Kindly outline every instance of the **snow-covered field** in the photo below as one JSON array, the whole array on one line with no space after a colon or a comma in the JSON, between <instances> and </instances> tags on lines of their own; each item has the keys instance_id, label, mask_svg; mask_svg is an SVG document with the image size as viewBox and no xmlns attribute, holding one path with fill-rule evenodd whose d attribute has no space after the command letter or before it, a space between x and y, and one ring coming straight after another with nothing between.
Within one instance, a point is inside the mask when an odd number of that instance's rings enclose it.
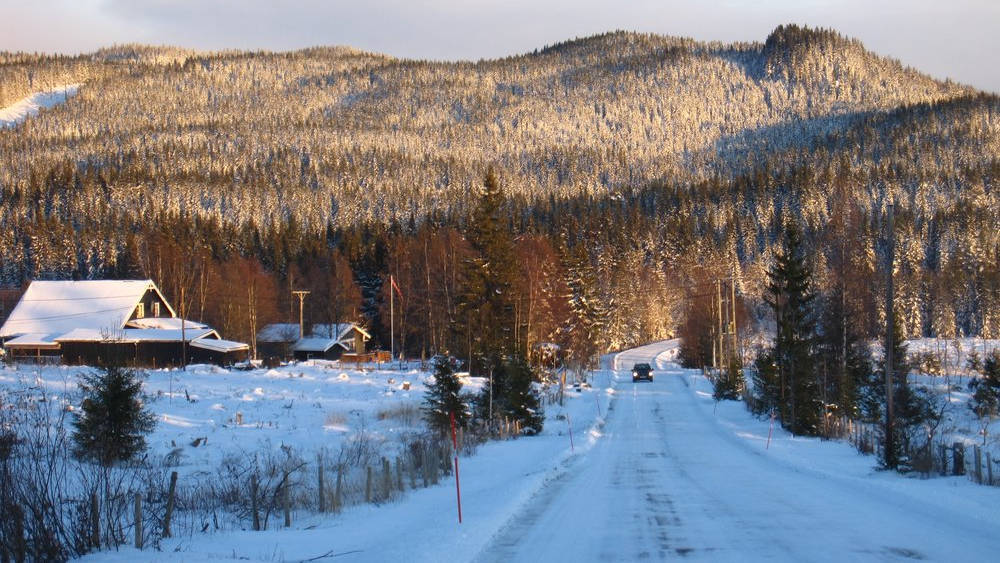
<instances>
[{"instance_id":1,"label":"snow-covered field","mask_svg":"<svg viewBox=\"0 0 1000 563\"><path fill-rule=\"evenodd\" d=\"M13 127L30 117L36 115L42 108L50 108L64 102L70 97L74 96L82 85L78 83L60 86L47 90L38 92L26 97L11 105L0 109L0 128L7 127Z\"/></svg>"},{"instance_id":2,"label":"snow-covered field","mask_svg":"<svg viewBox=\"0 0 1000 563\"><path fill-rule=\"evenodd\" d=\"M187 474L216 470L223 458L267 451L278 452L283 445L308 454L324 449L335 453L346 439L363 432L367 438L390 448L408 433L424 431L420 408L429 374L417 365L353 367L320 360L265 370L238 371L203 365L189 366L187 370L151 370L146 373L143 390L147 397L147 406L156 415L157 426L147 440L153 460L169 455L181 478ZM71 407L80 404L76 375L87 368L68 366L41 367L17 365L0 370L0 384L10 389L31 387L45 391L50 401L66 401ZM482 383L474 378L467 386L474 393Z\"/></svg>"},{"instance_id":3,"label":"snow-covered field","mask_svg":"<svg viewBox=\"0 0 1000 563\"><path fill-rule=\"evenodd\" d=\"M352 505L337 515L298 510L289 529L273 523L267 531L255 532L232 525L203 532L189 530L141 552L129 547L88 555L87 561L395 561L452 561L629 560L683 557L704 560L889 560L990 561L1000 547L995 531L1000 523L1000 488L976 486L965 477L922 479L875 470L876 458L859 454L846 443L790 436L776 426L768 445L769 423L750 416L741 403L712 401L710 384L699 373L675 366L677 343L671 340L608 356L587 387L567 393L565 405L547 405L545 430L540 436L487 443L461 461L463 523L457 523L454 477L445 478L437 487L411 489L391 503ZM421 431L418 408L428 374L417 368L360 370L322 361L266 370L242 372L206 367L150 372L145 387L159 422L149 441L154 458L174 451L180 479L216 469L224 457L289 446L304 452L335 448L363 431L391 450L408 433ZM28 368L0 370L0 387L44 387L52 398L75 397L74 367ZM632 384L628 369L636 361L650 361L657 369L654 383Z\"/></svg>"}]
</instances>

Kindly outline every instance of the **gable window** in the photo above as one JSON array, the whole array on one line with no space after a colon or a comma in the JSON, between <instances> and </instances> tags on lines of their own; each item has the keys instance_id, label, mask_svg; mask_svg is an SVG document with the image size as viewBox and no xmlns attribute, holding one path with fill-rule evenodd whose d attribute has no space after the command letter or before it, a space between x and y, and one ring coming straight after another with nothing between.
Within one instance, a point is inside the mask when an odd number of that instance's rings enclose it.
<instances>
[{"instance_id":1,"label":"gable window","mask_svg":"<svg viewBox=\"0 0 1000 563\"><path fill-rule=\"evenodd\" d=\"M135 313L135 318L140 319L144 318L145 314L145 310L144 303L139 303L136 308Z\"/></svg>"},{"instance_id":2,"label":"gable window","mask_svg":"<svg viewBox=\"0 0 1000 563\"><path fill-rule=\"evenodd\" d=\"M160 304L159 302L155 302L153 303L152 304L152 316L155 317L160 317Z\"/></svg>"}]
</instances>

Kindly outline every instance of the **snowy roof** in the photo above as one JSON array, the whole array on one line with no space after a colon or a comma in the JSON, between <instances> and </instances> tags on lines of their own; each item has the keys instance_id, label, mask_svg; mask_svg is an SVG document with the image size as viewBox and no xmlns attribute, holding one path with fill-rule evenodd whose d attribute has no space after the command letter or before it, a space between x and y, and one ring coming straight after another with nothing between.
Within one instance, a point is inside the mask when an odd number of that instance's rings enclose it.
<instances>
[{"instance_id":1,"label":"snowy roof","mask_svg":"<svg viewBox=\"0 0 1000 563\"><path fill-rule=\"evenodd\" d=\"M304 338L297 341L292 347L292 351L311 352L325 352L334 346L339 345L345 349L349 348L344 344L336 339L324 338Z\"/></svg>"},{"instance_id":2,"label":"snowy roof","mask_svg":"<svg viewBox=\"0 0 1000 563\"><path fill-rule=\"evenodd\" d=\"M59 349L59 344L55 340L56 334L40 333L30 333L15 338L8 341L4 344L4 348L42 348Z\"/></svg>"},{"instance_id":3,"label":"snowy roof","mask_svg":"<svg viewBox=\"0 0 1000 563\"><path fill-rule=\"evenodd\" d=\"M55 338L56 342L97 342L106 340L131 343L140 342L180 342L182 338L182 330L154 329L125 329L118 331L113 331L86 329L75 329ZM214 329L195 329L193 330L186 330L183 336L188 342L207 337L219 337Z\"/></svg>"},{"instance_id":4,"label":"snowy roof","mask_svg":"<svg viewBox=\"0 0 1000 563\"><path fill-rule=\"evenodd\" d=\"M293 342L298 339L299 333L299 325L291 323L275 323L264 326L257 334L257 340L260 342Z\"/></svg>"},{"instance_id":5,"label":"snowy roof","mask_svg":"<svg viewBox=\"0 0 1000 563\"><path fill-rule=\"evenodd\" d=\"M181 330L181 319L176 317L147 317L140 319L134 319L125 324L127 328L146 329L160 329ZM208 325L190 320L183 320L184 328L188 330L208 328Z\"/></svg>"},{"instance_id":6,"label":"snowy roof","mask_svg":"<svg viewBox=\"0 0 1000 563\"><path fill-rule=\"evenodd\" d=\"M33 333L61 334L80 328L88 328L96 331L122 329L147 290L154 290L162 299L162 295L151 280L97 280L93 281L33 281L0 330L0 338Z\"/></svg>"},{"instance_id":7,"label":"snowy roof","mask_svg":"<svg viewBox=\"0 0 1000 563\"><path fill-rule=\"evenodd\" d=\"M249 346L244 343L237 342L220 339L199 339L191 342L190 345L193 347L220 352L236 352L249 350Z\"/></svg>"},{"instance_id":8,"label":"snowy roof","mask_svg":"<svg viewBox=\"0 0 1000 563\"><path fill-rule=\"evenodd\" d=\"M366 340L371 338L369 333L354 323L337 323L333 324L314 324L307 339L319 339L341 341L345 339L352 330L357 330ZM298 340L299 332L299 325L295 323L276 323L267 325L258 332L257 336L258 342L294 342Z\"/></svg>"}]
</instances>

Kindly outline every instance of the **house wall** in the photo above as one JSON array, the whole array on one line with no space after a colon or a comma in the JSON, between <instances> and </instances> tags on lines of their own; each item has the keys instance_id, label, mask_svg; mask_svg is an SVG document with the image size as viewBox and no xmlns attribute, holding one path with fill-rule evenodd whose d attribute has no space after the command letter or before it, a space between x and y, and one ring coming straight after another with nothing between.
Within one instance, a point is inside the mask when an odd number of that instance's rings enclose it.
<instances>
[{"instance_id":1,"label":"house wall","mask_svg":"<svg viewBox=\"0 0 1000 563\"><path fill-rule=\"evenodd\" d=\"M158 368L183 365L184 352L181 341L128 343L108 342L78 342L62 341L63 363L69 365L101 365L111 362L134 367ZM226 354L195 348L187 345L187 363L210 363L224 365L247 359L244 351L238 360L230 361Z\"/></svg>"},{"instance_id":2,"label":"house wall","mask_svg":"<svg viewBox=\"0 0 1000 563\"><path fill-rule=\"evenodd\" d=\"M275 359L281 361L288 359L291 355L290 348L293 343L289 342L257 342L257 354L258 358L265 360Z\"/></svg>"},{"instance_id":3,"label":"house wall","mask_svg":"<svg viewBox=\"0 0 1000 563\"><path fill-rule=\"evenodd\" d=\"M297 351L293 353L296 360L303 361L313 359L335 360L339 359L344 351L342 347L338 345L334 345L327 352L313 352Z\"/></svg>"},{"instance_id":4,"label":"house wall","mask_svg":"<svg viewBox=\"0 0 1000 563\"><path fill-rule=\"evenodd\" d=\"M20 348L6 348L7 357L10 361L17 362L25 362L47 364L52 364L59 363L61 358L59 349Z\"/></svg>"},{"instance_id":5,"label":"house wall","mask_svg":"<svg viewBox=\"0 0 1000 563\"><path fill-rule=\"evenodd\" d=\"M158 317L165 318L170 318L172 316L165 300L161 299L157 292L149 288L141 299L143 314L142 318L154 318ZM138 306L132 312L129 321L138 318ZM154 304L159 304L159 314L154 314Z\"/></svg>"},{"instance_id":6,"label":"house wall","mask_svg":"<svg viewBox=\"0 0 1000 563\"><path fill-rule=\"evenodd\" d=\"M190 355L189 360L190 363L198 363L213 364L223 366L230 366L236 363L246 361L250 352L246 350L234 352L222 352L193 347L189 347L188 351Z\"/></svg>"}]
</instances>

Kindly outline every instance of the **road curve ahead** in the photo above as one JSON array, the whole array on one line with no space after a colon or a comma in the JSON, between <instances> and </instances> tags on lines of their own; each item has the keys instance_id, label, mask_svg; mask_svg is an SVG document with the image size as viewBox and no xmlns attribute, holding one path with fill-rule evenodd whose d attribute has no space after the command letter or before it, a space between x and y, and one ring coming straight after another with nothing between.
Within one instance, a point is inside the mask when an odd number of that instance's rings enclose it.
<instances>
[{"instance_id":1,"label":"road curve ahead","mask_svg":"<svg viewBox=\"0 0 1000 563\"><path fill-rule=\"evenodd\" d=\"M634 561L676 559L723 561L891 561L922 560L945 561L991 561L1000 554L1000 535L992 526L950 511L942 512L874 479L842 478L781 461L735 437L732 430L720 425L693 386L695 376L640 350L618 358L617 389L609 409L603 436L587 453L573 458L505 525L479 555L480 561ZM633 361L649 361L658 368L653 383L632 383L629 370Z\"/></svg>"}]
</instances>

